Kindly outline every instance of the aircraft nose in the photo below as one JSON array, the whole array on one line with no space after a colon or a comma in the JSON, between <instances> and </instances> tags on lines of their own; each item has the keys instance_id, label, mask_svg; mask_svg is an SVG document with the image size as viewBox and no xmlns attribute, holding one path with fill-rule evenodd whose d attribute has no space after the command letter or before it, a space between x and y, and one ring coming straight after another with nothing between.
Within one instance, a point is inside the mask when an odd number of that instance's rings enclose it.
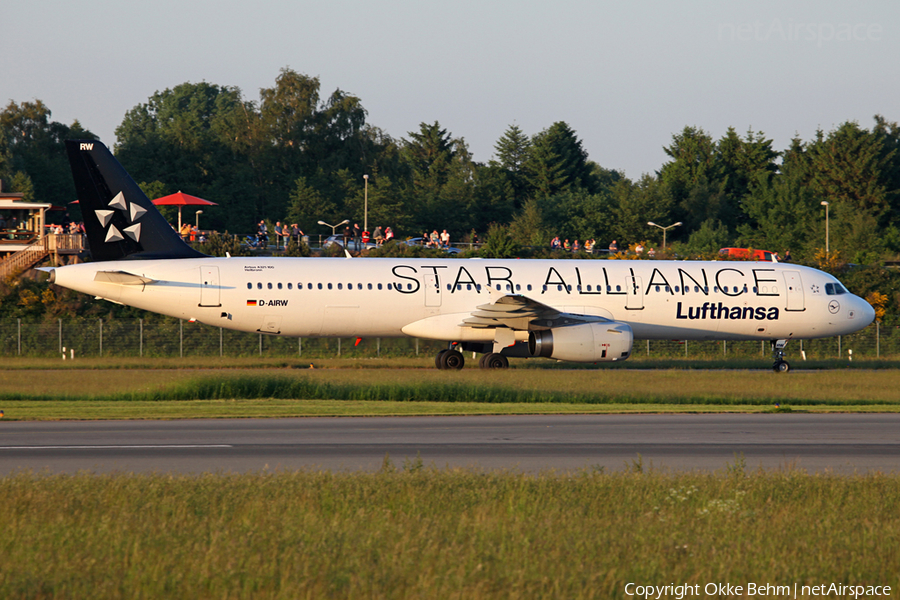
<instances>
[{"instance_id":1,"label":"aircraft nose","mask_svg":"<svg viewBox=\"0 0 900 600\"><path fill-rule=\"evenodd\" d=\"M857 297L858 310L860 318L865 324L866 327L873 322L875 318L875 310L864 298Z\"/></svg>"}]
</instances>

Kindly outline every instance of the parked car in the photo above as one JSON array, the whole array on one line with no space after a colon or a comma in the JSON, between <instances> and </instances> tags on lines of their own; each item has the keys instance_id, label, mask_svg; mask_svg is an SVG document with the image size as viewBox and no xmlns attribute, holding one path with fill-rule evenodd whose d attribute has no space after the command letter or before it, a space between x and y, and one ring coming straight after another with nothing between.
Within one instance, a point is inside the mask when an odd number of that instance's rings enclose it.
<instances>
[{"instance_id":1,"label":"parked car","mask_svg":"<svg viewBox=\"0 0 900 600\"><path fill-rule=\"evenodd\" d=\"M360 242L358 244L354 238L348 238L348 249L351 251L357 252L363 249L373 249L378 246L374 243L370 242L364 243ZM327 248L334 244L343 247L343 236L339 235L334 235L328 237L323 243L323 247Z\"/></svg>"},{"instance_id":2,"label":"parked car","mask_svg":"<svg viewBox=\"0 0 900 600\"><path fill-rule=\"evenodd\" d=\"M744 260L751 260L771 262L778 262L776 254L770 251L744 248L722 248L718 251L720 255L730 257L731 259Z\"/></svg>"}]
</instances>

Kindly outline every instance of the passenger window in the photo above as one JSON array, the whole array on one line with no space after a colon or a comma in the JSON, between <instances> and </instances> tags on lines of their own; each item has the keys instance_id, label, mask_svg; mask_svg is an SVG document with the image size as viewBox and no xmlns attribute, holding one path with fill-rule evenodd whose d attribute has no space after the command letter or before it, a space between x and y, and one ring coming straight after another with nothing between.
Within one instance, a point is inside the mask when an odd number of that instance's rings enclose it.
<instances>
[{"instance_id":1,"label":"passenger window","mask_svg":"<svg viewBox=\"0 0 900 600\"><path fill-rule=\"evenodd\" d=\"M521 286L520 284L516 284L515 288L517 292L520 291L521 291Z\"/></svg>"},{"instance_id":2,"label":"passenger window","mask_svg":"<svg viewBox=\"0 0 900 600\"><path fill-rule=\"evenodd\" d=\"M616 292L621 291L621 286L619 285L616 286Z\"/></svg>"},{"instance_id":3,"label":"passenger window","mask_svg":"<svg viewBox=\"0 0 900 600\"><path fill-rule=\"evenodd\" d=\"M660 286L656 285L658 286L655 286L655 290L656 292L660 292Z\"/></svg>"},{"instance_id":4,"label":"passenger window","mask_svg":"<svg viewBox=\"0 0 900 600\"><path fill-rule=\"evenodd\" d=\"M377 284L377 289L380 290L382 290L382 284L380 283Z\"/></svg>"},{"instance_id":5,"label":"passenger window","mask_svg":"<svg viewBox=\"0 0 900 600\"><path fill-rule=\"evenodd\" d=\"M329 290L333 289L333 287L332 283L329 283L328 282L327 287Z\"/></svg>"},{"instance_id":6,"label":"passenger window","mask_svg":"<svg viewBox=\"0 0 900 600\"><path fill-rule=\"evenodd\" d=\"M466 287L467 290L470 291L471 291L472 287L471 288L471 284L467 284Z\"/></svg>"},{"instance_id":7,"label":"passenger window","mask_svg":"<svg viewBox=\"0 0 900 600\"><path fill-rule=\"evenodd\" d=\"M252 283L248 282L247 285L247 289L252 289Z\"/></svg>"},{"instance_id":8,"label":"passenger window","mask_svg":"<svg viewBox=\"0 0 900 600\"><path fill-rule=\"evenodd\" d=\"M287 289L290 290L292 289L292 284L290 283L287 284Z\"/></svg>"},{"instance_id":9,"label":"passenger window","mask_svg":"<svg viewBox=\"0 0 900 600\"><path fill-rule=\"evenodd\" d=\"M370 290L374 289L373 288L373 285L370 283L367 284L367 289Z\"/></svg>"},{"instance_id":10,"label":"passenger window","mask_svg":"<svg viewBox=\"0 0 900 600\"><path fill-rule=\"evenodd\" d=\"M282 283L279 282L277 285L277 287L279 290L283 289L283 287Z\"/></svg>"},{"instance_id":11,"label":"passenger window","mask_svg":"<svg viewBox=\"0 0 900 600\"><path fill-rule=\"evenodd\" d=\"M482 288L480 284L476 284L475 287L476 291L480 292Z\"/></svg>"},{"instance_id":12,"label":"passenger window","mask_svg":"<svg viewBox=\"0 0 900 600\"><path fill-rule=\"evenodd\" d=\"M267 288L270 290L273 289L273 286L271 282L267 284Z\"/></svg>"},{"instance_id":13,"label":"passenger window","mask_svg":"<svg viewBox=\"0 0 900 600\"><path fill-rule=\"evenodd\" d=\"M262 284L263 283L259 282L257 284L257 289L262 289Z\"/></svg>"},{"instance_id":14,"label":"passenger window","mask_svg":"<svg viewBox=\"0 0 900 600\"><path fill-rule=\"evenodd\" d=\"M318 283L317 286L319 290L322 290L323 289L323 285L322 283Z\"/></svg>"},{"instance_id":15,"label":"passenger window","mask_svg":"<svg viewBox=\"0 0 900 600\"><path fill-rule=\"evenodd\" d=\"M387 285L387 290L392 290L392 285L393 284L389 283Z\"/></svg>"},{"instance_id":16,"label":"passenger window","mask_svg":"<svg viewBox=\"0 0 900 600\"><path fill-rule=\"evenodd\" d=\"M314 284L311 283L307 284L307 288L311 290L312 288L313 290L313 285Z\"/></svg>"},{"instance_id":17,"label":"passenger window","mask_svg":"<svg viewBox=\"0 0 900 600\"><path fill-rule=\"evenodd\" d=\"M526 286L527 291L532 291L532 287L531 284L527 284L527 288Z\"/></svg>"},{"instance_id":18,"label":"passenger window","mask_svg":"<svg viewBox=\"0 0 900 600\"><path fill-rule=\"evenodd\" d=\"M677 293L679 292L679 286L675 286L674 288L674 292Z\"/></svg>"},{"instance_id":19,"label":"passenger window","mask_svg":"<svg viewBox=\"0 0 900 600\"><path fill-rule=\"evenodd\" d=\"M338 283L337 285L337 289L341 290L342 288L342 283Z\"/></svg>"}]
</instances>

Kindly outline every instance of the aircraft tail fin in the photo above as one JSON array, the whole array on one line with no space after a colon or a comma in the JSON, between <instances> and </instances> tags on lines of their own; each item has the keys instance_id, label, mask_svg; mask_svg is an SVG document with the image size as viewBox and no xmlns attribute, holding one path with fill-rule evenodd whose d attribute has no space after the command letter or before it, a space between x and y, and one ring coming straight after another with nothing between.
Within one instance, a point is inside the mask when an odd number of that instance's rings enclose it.
<instances>
[{"instance_id":1,"label":"aircraft tail fin","mask_svg":"<svg viewBox=\"0 0 900 600\"><path fill-rule=\"evenodd\" d=\"M193 249L182 240L104 144L96 140L66 140L66 147L91 252L92 258L99 261L129 259L174 258L198 258L206 256Z\"/></svg>"}]
</instances>

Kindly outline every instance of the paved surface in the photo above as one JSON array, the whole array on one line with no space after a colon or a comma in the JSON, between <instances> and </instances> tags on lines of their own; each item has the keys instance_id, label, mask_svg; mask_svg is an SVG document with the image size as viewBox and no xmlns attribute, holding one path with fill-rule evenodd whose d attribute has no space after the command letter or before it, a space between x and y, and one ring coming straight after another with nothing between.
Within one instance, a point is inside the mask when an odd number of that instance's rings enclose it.
<instances>
[{"instance_id":1,"label":"paved surface","mask_svg":"<svg viewBox=\"0 0 900 600\"><path fill-rule=\"evenodd\" d=\"M618 470L641 454L644 464L672 470L721 469L742 452L748 467L774 469L786 466L843 473L900 470L900 414L812 415L792 414L738 415L618 415L254 419L154 421L0 422L0 475L24 468L54 472L89 470L97 472L239 472L271 469L321 468L335 470L377 470L388 453L397 466L419 454L426 465L516 469L524 471L581 469L597 466Z\"/></svg>"}]
</instances>

